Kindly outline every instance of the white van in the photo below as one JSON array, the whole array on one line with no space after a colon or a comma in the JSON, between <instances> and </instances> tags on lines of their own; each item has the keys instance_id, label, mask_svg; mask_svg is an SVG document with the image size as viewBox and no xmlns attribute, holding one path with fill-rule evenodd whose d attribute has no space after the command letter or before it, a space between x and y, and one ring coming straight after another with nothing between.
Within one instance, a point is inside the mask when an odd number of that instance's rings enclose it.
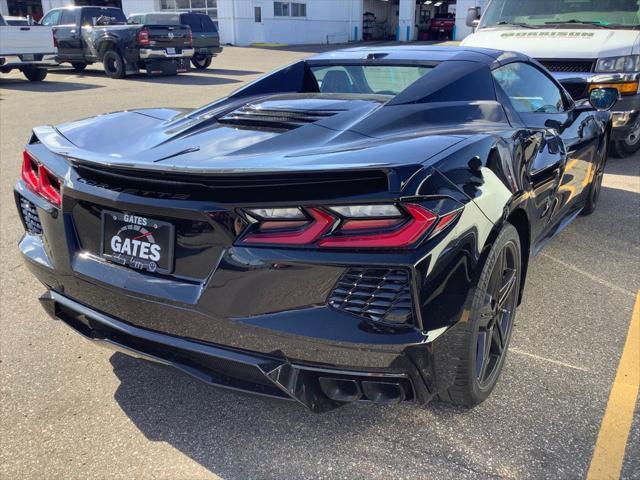
<instances>
[{"instance_id":1,"label":"white van","mask_svg":"<svg viewBox=\"0 0 640 480\"><path fill-rule=\"evenodd\" d=\"M618 156L626 156L640 149L640 0L491 0L480 17L478 8L470 8L467 17L467 25L475 27L475 32L463 40L462 45L467 46L519 51L541 62L565 87L575 99L586 98L590 90L599 86L612 86L619 90L621 97L613 109L612 153Z\"/></svg>"}]
</instances>

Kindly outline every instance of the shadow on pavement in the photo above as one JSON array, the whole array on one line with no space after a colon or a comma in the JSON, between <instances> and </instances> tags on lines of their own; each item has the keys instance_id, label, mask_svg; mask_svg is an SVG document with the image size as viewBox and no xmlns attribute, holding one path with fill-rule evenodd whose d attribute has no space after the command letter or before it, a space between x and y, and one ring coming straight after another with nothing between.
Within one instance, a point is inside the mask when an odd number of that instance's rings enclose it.
<instances>
[{"instance_id":1,"label":"shadow on pavement","mask_svg":"<svg viewBox=\"0 0 640 480\"><path fill-rule=\"evenodd\" d=\"M157 442L166 442L223 479L270 478L301 478L307 476L311 463L335 464L334 471L342 461L352 461L354 452L348 446L357 439L359 443L369 437L373 443L383 431L398 428L398 423L410 422L421 408L414 405L387 407L363 404L348 406L320 415L312 414L293 402L243 394L209 386L171 368L135 358L117 352L109 358L114 372L121 382L114 396L120 407L147 439ZM460 411L445 405L428 405L430 412L440 417L458 416Z\"/></svg>"},{"instance_id":2,"label":"shadow on pavement","mask_svg":"<svg viewBox=\"0 0 640 480\"><path fill-rule=\"evenodd\" d=\"M4 79L0 80L0 92L4 89L11 90L48 93L53 92L64 92L84 90L99 88L103 88L102 85L72 82L57 82L47 77L43 82L32 82L25 79Z\"/></svg>"},{"instance_id":3,"label":"shadow on pavement","mask_svg":"<svg viewBox=\"0 0 640 480\"><path fill-rule=\"evenodd\" d=\"M239 83L242 81L223 77L215 77L216 74L223 75L240 75L234 72L245 72L241 75L249 75L262 72L226 70L220 70L218 74L215 70L206 70L202 71L192 70L190 72L176 75L166 76L153 76L149 77L142 73L128 76L123 79L113 79L114 82L125 82L129 81L138 82L144 82L168 84L195 85L218 85L234 83ZM73 75L80 80L84 78L95 78L100 77L109 80L103 70L99 69L88 69L80 73L76 72L72 69L57 68L49 71L52 74Z\"/></svg>"}]
</instances>

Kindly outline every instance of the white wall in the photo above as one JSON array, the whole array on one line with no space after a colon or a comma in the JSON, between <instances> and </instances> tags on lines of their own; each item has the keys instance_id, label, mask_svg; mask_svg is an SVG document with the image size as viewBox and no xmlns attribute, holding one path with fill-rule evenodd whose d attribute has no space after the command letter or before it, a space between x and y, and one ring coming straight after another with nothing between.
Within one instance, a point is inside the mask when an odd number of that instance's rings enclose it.
<instances>
[{"instance_id":1,"label":"white wall","mask_svg":"<svg viewBox=\"0 0 640 480\"><path fill-rule=\"evenodd\" d=\"M307 4L307 17L274 17L273 0L218 0L218 18L221 42L242 45L263 42L298 44L340 43L362 38L362 0L298 0ZM254 9L257 5L262 8L262 23L254 22Z\"/></svg>"},{"instance_id":2,"label":"white wall","mask_svg":"<svg viewBox=\"0 0 640 480\"><path fill-rule=\"evenodd\" d=\"M457 0L456 12L455 35L455 40L461 40L472 33L472 28L466 25L466 16L468 8L479 6L481 9L482 14L489 0Z\"/></svg>"},{"instance_id":3,"label":"white wall","mask_svg":"<svg viewBox=\"0 0 640 480\"><path fill-rule=\"evenodd\" d=\"M126 16L136 13L144 13L158 11L160 10L160 0L122 0L122 8Z\"/></svg>"}]
</instances>

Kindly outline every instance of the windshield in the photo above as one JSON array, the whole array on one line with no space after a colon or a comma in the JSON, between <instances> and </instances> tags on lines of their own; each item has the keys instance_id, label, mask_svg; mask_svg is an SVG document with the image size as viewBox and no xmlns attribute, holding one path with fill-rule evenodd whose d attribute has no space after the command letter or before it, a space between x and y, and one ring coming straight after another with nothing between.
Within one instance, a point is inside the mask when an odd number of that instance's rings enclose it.
<instances>
[{"instance_id":1,"label":"windshield","mask_svg":"<svg viewBox=\"0 0 640 480\"><path fill-rule=\"evenodd\" d=\"M480 29L499 25L524 24L535 28L557 24L565 26L569 24L578 24L582 28L601 28L611 26L622 28L631 28L640 26L640 9L638 0L496 0L492 0L481 19Z\"/></svg>"},{"instance_id":2,"label":"windshield","mask_svg":"<svg viewBox=\"0 0 640 480\"><path fill-rule=\"evenodd\" d=\"M368 66L356 65L334 65L330 66L319 66L311 68L319 87L321 93L345 93L391 95L396 95L430 71L434 67L421 65L413 66L375 65Z\"/></svg>"}]
</instances>

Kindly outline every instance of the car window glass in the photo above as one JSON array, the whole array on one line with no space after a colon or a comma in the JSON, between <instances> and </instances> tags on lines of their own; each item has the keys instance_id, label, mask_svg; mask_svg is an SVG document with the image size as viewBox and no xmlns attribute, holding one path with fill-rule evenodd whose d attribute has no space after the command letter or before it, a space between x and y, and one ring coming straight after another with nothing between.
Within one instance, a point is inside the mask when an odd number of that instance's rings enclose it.
<instances>
[{"instance_id":1,"label":"car window glass","mask_svg":"<svg viewBox=\"0 0 640 480\"><path fill-rule=\"evenodd\" d=\"M58 24L61 15L61 11L59 10L52 10L42 19L41 24L47 26L53 26Z\"/></svg>"},{"instance_id":2,"label":"car window glass","mask_svg":"<svg viewBox=\"0 0 640 480\"><path fill-rule=\"evenodd\" d=\"M515 62L495 69L492 73L495 79L508 97L514 109L518 112L559 113L565 110L563 95L560 89L543 73L533 66L520 62Z\"/></svg>"},{"instance_id":3,"label":"car window glass","mask_svg":"<svg viewBox=\"0 0 640 480\"><path fill-rule=\"evenodd\" d=\"M202 16L202 19L203 31L208 32L217 32L217 29L215 24L209 16Z\"/></svg>"},{"instance_id":4,"label":"car window glass","mask_svg":"<svg viewBox=\"0 0 640 480\"><path fill-rule=\"evenodd\" d=\"M424 66L370 65L372 66L348 65L344 66L335 65L327 66L312 67L312 71L322 93L347 93L393 95L397 94L406 88L432 69L432 67Z\"/></svg>"},{"instance_id":5,"label":"car window glass","mask_svg":"<svg viewBox=\"0 0 640 480\"><path fill-rule=\"evenodd\" d=\"M127 20L123 12L119 9L115 8L110 8L90 7L88 8L83 8L82 13L82 26L96 26L98 22L98 19L101 19L101 25L109 25L126 24Z\"/></svg>"},{"instance_id":6,"label":"car window glass","mask_svg":"<svg viewBox=\"0 0 640 480\"><path fill-rule=\"evenodd\" d=\"M127 23L130 24L139 24L141 23L141 19L142 17L138 15L133 15L129 17Z\"/></svg>"},{"instance_id":7,"label":"car window glass","mask_svg":"<svg viewBox=\"0 0 640 480\"><path fill-rule=\"evenodd\" d=\"M72 10L63 10L60 17L59 24L59 25L64 26L71 25L75 25L75 12Z\"/></svg>"},{"instance_id":8,"label":"car window glass","mask_svg":"<svg viewBox=\"0 0 640 480\"><path fill-rule=\"evenodd\" d=\"M181 16L181 22L183 25L187 25L191 28L192 32L202 32L203 30L201 20L201 15L192 15L186 14Z\"/></svg>"},{"instance_id":9,"label":"car window glass","mask_svg":"<svg viewBox=\"0 0 640 480\"><path fill-rule=\"evenodd\" d=\"M181 25L181 20L179 13L171 14L167 14L164 13L160 14L147 14L144 19L144 25Z\"/></svg>"}]
</instances>

